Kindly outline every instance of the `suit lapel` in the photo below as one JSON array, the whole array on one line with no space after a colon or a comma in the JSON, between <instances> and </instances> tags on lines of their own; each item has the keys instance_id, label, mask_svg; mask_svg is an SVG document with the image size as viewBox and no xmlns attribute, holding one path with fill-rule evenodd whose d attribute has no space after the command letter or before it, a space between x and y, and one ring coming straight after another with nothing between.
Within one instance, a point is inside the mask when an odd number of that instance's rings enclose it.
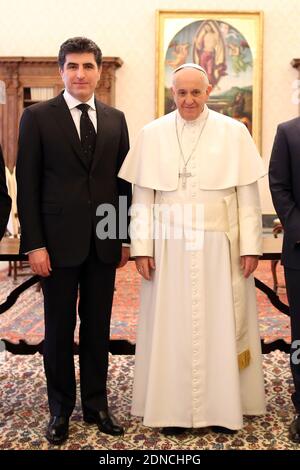
<instances>
[{"instance_id":1,"label":"suit lapel","mask_svg":"<svg viewBox=\"0 0 300 470\"><path fill-rule=\"evenodd\" d=\"M92 162L92 170L96 166L100 159L102 155L106 136L108 135L108 125L109 127L108 111L102 103L97 100L95 100L97 115L97 134L96 145L94 155Z\"/></svg>"},{"instance_id":2,"label":"suit lapel","mask_svg":"<svg viewBox=\"0 0 300 470\"><path fill-rule=\"evenodd\" d=\"M53 111L55 115L56 120L61 128L63 129L64 136L68 139L75 153L80 160L83 165L88 169L88 165L81 149L81 144L75 124L72 117L69 109L64 99L62 93L59 96L52 100L51 106L53 107Z\"/></svg>"}]
</instances>

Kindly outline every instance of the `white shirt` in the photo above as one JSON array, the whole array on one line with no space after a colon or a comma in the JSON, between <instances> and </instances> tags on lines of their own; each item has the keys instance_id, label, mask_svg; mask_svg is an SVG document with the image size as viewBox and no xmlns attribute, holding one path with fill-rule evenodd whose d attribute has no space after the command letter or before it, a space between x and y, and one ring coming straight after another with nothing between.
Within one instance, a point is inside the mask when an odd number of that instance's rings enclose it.
<instances>
[{"instance_id":1,"label":"white shirt","mask_svg":"<svg viewBox=\"0 0 300 470\"><path fill-rule=\"evenodd\" d=\"M77 130L80 139L80 118L82 113L76 106L82 103L82 102L74 97L65 89L63 96L69 109ZM94 126L96 132L97 134L97 116L94 93L91 98L84 104L88 104L90 107L88 111L88 114Z\"/></svg>"}]
</instances>

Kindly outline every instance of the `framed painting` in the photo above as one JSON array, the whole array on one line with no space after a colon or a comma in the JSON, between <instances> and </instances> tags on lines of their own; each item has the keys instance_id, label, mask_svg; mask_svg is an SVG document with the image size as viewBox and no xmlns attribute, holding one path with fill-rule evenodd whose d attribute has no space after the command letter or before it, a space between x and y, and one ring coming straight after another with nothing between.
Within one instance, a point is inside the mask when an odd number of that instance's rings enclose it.
<instances>
[{"instance_id":1,"label":"framed painting","mask_svg":"<svg viewBox=\"0 0 300 470\"><path fill-rule=\"evenodd\" d=\"M156 93L156 113L158 117L172 111L175 108L171 93L172 79L172 72L179 66L189 61L201 65L206 70L209 80L213 87L208 104L210 108L239 120L247 126L260 150L261 146L262 77L262 53L263 13L258 11L253 12L207 11L161 11L157 12L157 29L156 70L157 74Z\"/></svg>"}]
</instances>

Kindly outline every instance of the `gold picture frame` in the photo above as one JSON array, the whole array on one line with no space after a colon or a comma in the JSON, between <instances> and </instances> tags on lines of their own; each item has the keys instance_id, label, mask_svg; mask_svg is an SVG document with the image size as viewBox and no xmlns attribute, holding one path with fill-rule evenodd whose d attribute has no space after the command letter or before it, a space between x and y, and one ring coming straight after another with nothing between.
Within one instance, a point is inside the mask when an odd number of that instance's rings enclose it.
<instances>
[{"instance_id":1,"label":"gold picture frame","mask_svg":"<svg viewBox=\"0 0 300 470\"><path fill-rule=\"evenodd\" d=\"M213 88L208 104L212 109L240 120L247 126L259 149L261 149L262 84L263 30L263 12L259 11L175 11L158 10L156 21L156 117L161 116L173 110L174 105L170 90L172 79L172 70L184 63L191 62L197 63L205 68Z\"/></svg>"}]
</instances>

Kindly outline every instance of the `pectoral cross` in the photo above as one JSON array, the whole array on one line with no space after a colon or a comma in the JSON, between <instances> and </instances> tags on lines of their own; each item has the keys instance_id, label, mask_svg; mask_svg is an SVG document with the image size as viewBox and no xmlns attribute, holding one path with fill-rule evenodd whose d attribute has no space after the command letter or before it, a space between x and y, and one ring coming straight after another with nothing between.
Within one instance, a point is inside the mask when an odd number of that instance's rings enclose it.
<instances>
[{"instance_id":1,"label":"pectoral cross","mask_svg":"<svg viewBox=\"0 0 300 470\"><path fill-rule=\"evenodd\" d=\"M187 178L192 176L193 175L189 172L187 172L187 168L185 166L182 173L179 173L179 177L183 178L182 179L182 189L186 189Z\"/></svg>"}]
</instances>

